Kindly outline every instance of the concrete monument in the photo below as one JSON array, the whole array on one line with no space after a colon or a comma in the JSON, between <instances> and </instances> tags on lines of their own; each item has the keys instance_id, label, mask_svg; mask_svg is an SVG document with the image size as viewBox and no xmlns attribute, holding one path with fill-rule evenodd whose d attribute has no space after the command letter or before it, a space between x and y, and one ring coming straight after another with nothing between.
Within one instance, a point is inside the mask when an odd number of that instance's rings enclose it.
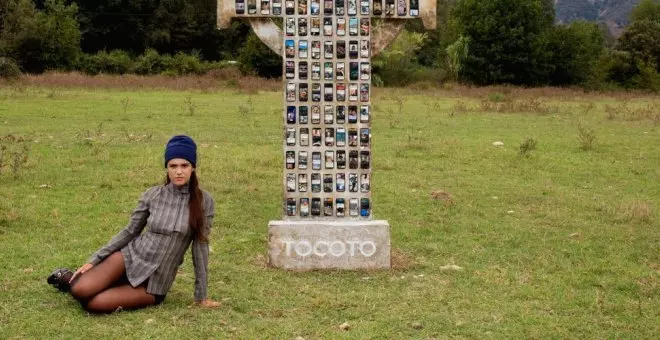
<instances>
[{"instance_id":1,"label":"concrete monument","mask_svg":"<svg viewBox=\"0 0 660 340\"><path fill-rule=\"evenodd\" d=\"M426 29L436 28L436 1L431 0L218 0L218 28L228 28L232 17L247 18L255 32L265 44L283 57L284 100L283 117L283 152L284 158L282 220L269 222L269 262L274 267L296 270L335 268L342 269L374 269L390 267L390 226L386 220L374 220L371 196L372 164L371 58L384 49L402 30L406 19L421 17ZM282 29L277 26L272 18L282 18Z\"/></svg>"}]
</instances>

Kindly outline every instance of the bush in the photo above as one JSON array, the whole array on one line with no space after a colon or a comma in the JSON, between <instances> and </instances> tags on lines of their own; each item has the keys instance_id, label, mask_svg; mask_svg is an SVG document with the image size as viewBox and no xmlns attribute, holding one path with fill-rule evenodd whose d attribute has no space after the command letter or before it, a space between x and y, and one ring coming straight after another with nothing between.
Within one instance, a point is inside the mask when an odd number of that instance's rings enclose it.
<instances>
[{"instance_id":1,"label":"bush","mask_svg":"<svg viewBox=\"0 0 660 340\"><path fill-rule=\"evenodd\" d=\"M586 85L594 82L597 62L603 52L604 46L604 40L600 29L596 24L584 22L575 22L568 25L561 25L550 28L548 32L549 44L549 49L552 55L550 62L553 69L549 76L550 83L555 86L576 85Z\"/></svg>"},{"instance_id":2,"label":"bush","mask_svg":"<svg viewBox=\"0 0 660 340\"><path fill-rule=\"evenodd\" d=\"M660 92L660 73L656 69L655 65L650 65L647 63L641 62L637 62L637 69L639 73L632 77L631 80L633 87L643 89L650 90L656 92Z\"/></svg>"},{"instance_id":3,"label":"bush","mask_svg":"<svg viewBox=\"0 0 660 340\"><path fill-rule=\"evenodd\" d=\"M239 63L239 69L245 74L255 74L264 77L271 78L282 77L282 61L281 57L267 47L253 32L249 34L246 44L239 51L239 55L238 59Z\"/></svg>"},{"instance_id":4,"label":"bush","mask_svg":"<svg viewBox=\"0 0 660 340\"><path fill-rule=\"evenodd\" d=\"M414 82L423 82L438 85L443 83L448 80L448 74L446 70L439 68L420 67L415 70L414 77Z\"/></svg>"},{"instance_id":5,"label":"bush","mask_svg":"<svg viewBox=\"0 0 660 340\"><path fill-rule=\"evenodd\" d=\"M602 83L615 83L625 87L630 87L630 79L637 73L630 53L622 51L607 49L601 56L597 64L597 73Z\"/></svg>"},{"instance_id":6,"label":"bush","mask_svg":"<svg viewBox=\"0 0 660 340\"><path fill-rule=\"evenodd\" d=\"M16 8L10 8L1 20L0 24L5 26L0 31L0 38L3 42L1 47L6 55L13 58L25 72L40 73L46 70L62 69L67 70L73 68L80 54L80 35L79 25L76 19L78 9L75 3L67 5L65 0L46 0L43 4L45 8L41 11L35 11L33 2L25 0L15 3Z\"/></svg>"},{"instance_id":7,"label":"bush","mask_svg":"<svg viewBox=\"0 0 660 340\"><path fill-rule=\"evenodd\" d=\"M105 51L101 51L94 55L85 55L81 60L79 68L82 72L93 75L101 73L108 74L121 74L130 73L133 69L133 61L126 51L118 50L114 50L109 53Z\"/></svg>"},{"instance_id":8,"label":"bush","mask_svg":"<svg viewBox=\"0 0 660 340\"><path fill-rule=\"evenodd\" d=\"M656 71L660 71L660 21L642 20L631 24L627 27L622 35L618 38L616 49L629 52L635 62L642 62L648 65L651 65L656 68Z\"/></svg>"},{"instance_id":9,"label":"bush","mask_svg":"<svg viewBox=\"0 0 660 340\"><path fill-rule=\"evenodd\" d=\"M198 52L195 51L191 54L186 54L182 52L178 52L171 60L168 66L168 71L174 74L179 75L198 74L202 74L205 72L205 68L203 64L200 60L200 56Z\"/></svg>"},{"instance_id":10,"label":"bush","mask_svg":"<svg viewBox=\"0 0 660 340\"><path fill-rule=\"evenodd\" d=\"M506 83L517 85L534 85L547 83L547 74L551 66L547 64L549 51L547 47L546 31L552 26L553 14L547 0L464 0L456 2L453 12L459 35L470 39L466 55L461 65L460 79L479 85L485 85Z\"/></svg>"},{"instance_id":11,"label":"bush","mask_svg":"<svg viewBox=\"0 0 660 340\"><path fill-rule=\"evenodd\" d=\"M166 71L169 64L171 64L171 58L169 55L165 55L161 56L156 50L152 49L148 49L145 53L141 55L136 59L134 67L134 73L142 75L147 75L160 74Z\"/></svg>"},{"instance_id":12,"label":"bush","mask_svg":"<svg viewBox=\"0 0 660 340\"><path fill-rule=\"evenodd\" d=\"M79 28L79 24L76 18L78 13L78 8L75 2L70 2L63 0L46 0L44 4L46 10L38 15L38 25L42 28L34 34L41 34L41 49L42 54L40 60L43 64L46 70L51 69L60 69L69 70L75 67L75 63L82 52L80 46L81 33Z\"/></svg>"},{"instance_id":13,"label":"bush","mask_svg":"<svg viewBox=\"0 0 660 340\"><path fill-rule=\"evenodd\" d=\"M423 71L417 62L416 53L419 50L426 39L426 35L418 33L403 31L392 43L389 47L373 59L373 64L374 84L377 85L382 82L382 84L387 86L396 85L405 85L420 80L424 80Z\"/></svg>"},{"instance_id":14,"label":"bush","mask_svg":"<svg viewBox=\"0 0 660 340\"><path fill-rule=\"evenodd\" d=\"M208 62L200 60L200 56L198 53L188 54L180 52L173 57L167 54L161 55L155 50L149 49L143 54L134 59L126 52L122 50L114 50L110 52L101 51L93 55L86 55L81 58L78 67L79 70L87 74L95 75L100 73L111 74L120 74L133 73L141 75L153 75L160 74L172 76L195 74L202 75L212 70L221 69L230 64L219 62Z\"/></svg>"},{"instance_id":15,"label":"bush","mask_svg":"<svg viewBox=\"0 0 660 340\"><path fill-rule=\"evenodd\" d=\"M22 74L20 69L16 62L12 59L0 57L0 78L5 79L14 79L19 78Z\"/></svg>"}]
</instances>

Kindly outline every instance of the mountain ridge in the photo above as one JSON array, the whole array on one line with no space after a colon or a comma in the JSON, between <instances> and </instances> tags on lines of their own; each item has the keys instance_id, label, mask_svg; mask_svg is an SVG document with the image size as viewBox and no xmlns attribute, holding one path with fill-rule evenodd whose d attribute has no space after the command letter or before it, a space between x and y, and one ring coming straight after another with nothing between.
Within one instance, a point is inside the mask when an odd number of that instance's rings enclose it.
<instances>
[{"instance_id":1,"label":"mountain ridge","mask_svg":"<svg viewBox=\"0 0 660 340\"><path fill-rule=\"evenodd\" d=\"M629 22L629 17L632 10L641 0L554 0L555 4L556 17L557 23L569 23L578 20L594 21L604 24L608 29L612 36L618 37L623 29Z\"/></svg>"}]
</instances>

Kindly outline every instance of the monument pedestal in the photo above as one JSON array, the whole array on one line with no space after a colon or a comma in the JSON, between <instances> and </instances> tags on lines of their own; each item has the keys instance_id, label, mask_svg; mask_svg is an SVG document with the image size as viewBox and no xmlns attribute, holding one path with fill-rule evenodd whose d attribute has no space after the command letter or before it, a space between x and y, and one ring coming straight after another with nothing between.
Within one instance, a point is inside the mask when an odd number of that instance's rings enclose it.
<instances>
[{"instance_id":1,"label":"monument pedestal","mask_svg":"<svg viewBox=\"0 0 660 340\"><path fill-rule=\"evenodd\" d=\"M387 221L381 220L349 221L283 221L270 221L268 229L269 264L274 267L291 270L336 269L390 269L390 227Z\"/></svg>"}]
</instances>

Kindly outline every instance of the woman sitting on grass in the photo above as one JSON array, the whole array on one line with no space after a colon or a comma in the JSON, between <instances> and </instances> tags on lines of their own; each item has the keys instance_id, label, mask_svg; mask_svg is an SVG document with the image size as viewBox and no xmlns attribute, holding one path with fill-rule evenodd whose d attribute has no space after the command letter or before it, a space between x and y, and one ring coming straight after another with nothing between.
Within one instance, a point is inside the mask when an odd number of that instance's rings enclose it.
<instances>
[{"instance_id":1,"label":"woman sitting on grass","mask_svg":"<svg viewBox=\"0 0 660 340\"><path fill-rule=\"evenodd\" d=\"M138 205L131 215L129 224L89 259L88 263L79 268L75 273L67 269L56 269L46 281L61 291L71 293L87 311L95 313L108 313L125 309L136 309L159 304L163 301L175 278L178 267L182 264L185 252L192 242L192 253L195 275L194 299L197 304L209 307L218 307L220 303L207 299L208 237L214 213L214 201L209 193L199 188L195 170L196 166L196 144L190 137L181 135L172 137L165 148L165 163L167 174L165 185L153 187L143 193Z\"/></svg>"}]
</instances>

